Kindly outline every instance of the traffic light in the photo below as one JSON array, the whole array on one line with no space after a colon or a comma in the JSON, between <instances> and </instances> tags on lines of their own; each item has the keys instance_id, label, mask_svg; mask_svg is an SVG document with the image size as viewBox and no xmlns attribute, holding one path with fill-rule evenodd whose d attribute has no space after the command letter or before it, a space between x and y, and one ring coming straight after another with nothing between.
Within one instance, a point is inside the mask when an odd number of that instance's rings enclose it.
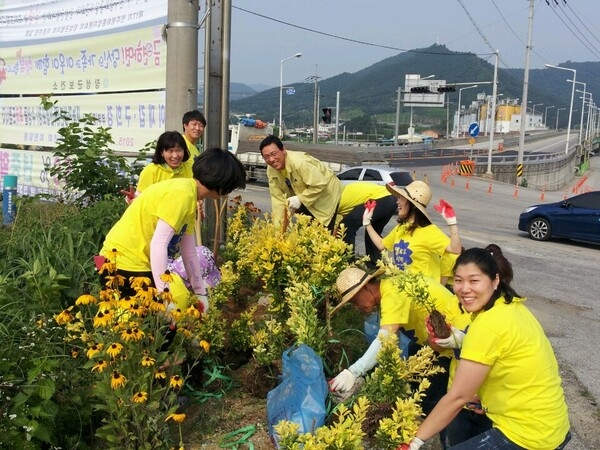
<instances>
[{"instance_id":1,"label":"traffic light","mask_svg":"<svg viewBox=\"0 0 600 450\"><path fill-rule=\"evenodd\" d=\"M322 120L324 124L331 124L331 115L332 109L330 108L323 108L322 110L324 115L322 116Z\"/></svg>"},{"instance_id":2,"label":"traffic light","mask_svg":"<svg viewBox=\"0 0 600 450\"><path fill-rule=\"evenodd\" d=\"M418 86L410 89L410 92L413 93L430 93L430 90L428 86Z\"/></svg>"},{"instance_id":3,"label":"traffic light","mask_svg":"<svg viewBox=\"0 0 600 450\"><path fill-rule=\"evenodd\" d=\"M440 93L451 92L455 92L456 90L455 86L449 85L442 85L444 86L439 86L437 90Z\"/></svg>"}]
</instances>

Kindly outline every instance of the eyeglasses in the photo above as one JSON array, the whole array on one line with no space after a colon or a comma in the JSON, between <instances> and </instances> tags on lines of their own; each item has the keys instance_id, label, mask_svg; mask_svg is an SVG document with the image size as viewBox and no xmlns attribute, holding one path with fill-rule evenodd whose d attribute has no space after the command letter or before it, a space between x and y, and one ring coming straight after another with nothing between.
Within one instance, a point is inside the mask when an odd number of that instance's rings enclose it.
<instances>
[{"instance_id":1,"label":"eyeglasses","mask_svg":"<svg viewBox=\"0 0 600 450\"><path fill-rule=\"evenodd\" d=\"M280 151L281 150L275 150L270 153L265 155L263 155L263 159L266 161L272 160L273 159L279 155Z\"/></svg>"}]
</instances>

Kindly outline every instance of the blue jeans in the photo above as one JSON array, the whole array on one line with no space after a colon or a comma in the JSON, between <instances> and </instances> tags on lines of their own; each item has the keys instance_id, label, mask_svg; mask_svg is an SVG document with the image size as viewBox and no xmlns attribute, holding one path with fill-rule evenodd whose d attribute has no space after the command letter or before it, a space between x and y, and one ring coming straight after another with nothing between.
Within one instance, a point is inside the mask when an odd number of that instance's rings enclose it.
<instances>
[{"instance_id":1,"label":"blue jeans","mask_svg":"<svg viewBox=\"0 0 600 450\"><path fill-rule=\"evenodd\" d=\"M495 428L493 428L460 444L451 447L450 450L474 450L478 449L485 450L528 450L523 447L517 445L510 441L502 432ZM564 440L555 450L562 450L571 439L571 435L569 431Z\"/></svg>"}]
</instances>

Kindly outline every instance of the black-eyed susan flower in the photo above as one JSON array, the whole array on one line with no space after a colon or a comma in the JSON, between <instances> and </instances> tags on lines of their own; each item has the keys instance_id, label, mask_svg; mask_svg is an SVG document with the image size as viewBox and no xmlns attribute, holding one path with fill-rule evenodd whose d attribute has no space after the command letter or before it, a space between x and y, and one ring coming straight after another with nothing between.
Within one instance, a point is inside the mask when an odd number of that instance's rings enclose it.
<instances>
[{"instance_id":1,"label":"black-eyed susan flower","mask_svg":"<svg viewBox=\"0 0 600 450\"><path fill-rule=\"evenodd\" d=\"M169 288L165 288L161 294L161 297L164 303L171 303L174 301L172 293L171 293Z\"/></svg>"},{"instance_id":2,"label":"black-eyed susan flower","mask_svg":"<svg viewBox=\"0 0 600 450\"><path fill-rule=\"evenodd\" d=\"M107 287L111 287L115 289L116 289L120 286L124 286L125 282L125 278L122 275L117 274L106 277L107 280L105 284Z\"/></svg>"},{"instance_id":3,"label":"black-eyed susan flower","mask_svg":"<svg viewBox=\"0 0 600 450\"><path fill-rule=\"evenodd\" d=\"M103 360L99 360L92 368L91 370L94 371L96 371L100 373L104 371L107 368L108 364L107 362Z\"/></svg>"},{"instance_id":4,"label":"black-eyed susan flower","mask_svg":"<svg viewBox=\"0 0 600 450\"><path fill-rule=\"evenodd\" d=\"M108 258L106 259L111 259L113 260L117 258L118 256L122 256L122 253L120 252L115 248L112 249L112 250L108 252L106 256Z\"/></svg>"},{"instance_id":5,"label":"black-eyed susan flower","mask_svg":"<svg viewBox=\"0 0 600 450\"><path fill-rule=\"evenodd\" d=\"M136 327L134 328L133 329L133 335L135 338L135 340L141 340L145 335L144 331L137 327Z\"/></svg>"},{"instance_id":6,"label":"black-eyed susan flower","mask_svg":"<svg viewBox=\"0 0 600 450\"><path fill-rule=\"evenodd\" d=\"M76 359L79 355L79 350L76 348L71 348L71 354L72 358Z\"/></svg>"},{"instance_id":7,"label":"black-eyed susan flower","mask_svg":"<svg viewBox=\"0 0 600 450\"><path fill-rule=\"evenodd\" d=\"M154 365L156 360L153 358L149 356L144 356L142 359L142 366L147 367L153 366Z\"/></svg>"},{"instance_id":8,"label":"black-eyed susan flower","mask_svg":"<svg viewBox=\"0 0 600 450\"><path fill-rule=\"evenodd\" d=\"M93 326L96 327L104 327L109 326L113 318L111 313L109 309L105 309L103 310L98 312L94 318L93 322Z\"/></svg>"},{"instance_id":9,"label":"black-eyed susan flower","mask_svg":"<svg viewBox=\"0 0 600 450\"><path fill-rule=\"evenodd\" d=\"M133 341L131 340L136 340L134 333L132 328L125 328L121 333L121 339L122 339L126 342Z\"/></svg>"},{"instance_id":10,"label":"black-eyed susan flower","mask_svg":"<svg viewBox=\"0 0 600 450\"><path fill-rule=\"evenodd\" d=\"M106 273L112 273L116 272L116 263L109 261L111 260L106 260L101 266L100 271L99 271L101 274Z\"/></svg>"},{"instance_id":11,"label":"black-eyed susan flower","mask_svg":"<svg viewBox=\"0 0 600 450\"><path fill-rule=\"evenodd\" d=\"M103 347L103 344L101 343L97 344L95 344L90 347L87 351L86 353L87 357L91 359L92 358L97 354L102 351Z\"/></svg>"},{"instance_id":12,"label":"black-eyed susan flower","mask_svg":"<svg viewBox=\"0 0 600 450\"><path fill-rule=\"evenodd\" d=\"M119 372L119 371L115 370L112 375L111 378L111 386L113 390L114 390L120 387L124 386L127 381L126 377Z\"/></svg>"},{"instance_id":13,"label":"black-eyed susan flower","mask_svg":"<svg viewBox=\"0 0 600 450\"><path fill-rule=\"evenodd\" d=\"M70 308L65 309L59 314L55 316L55 321L56 321L58 325L64 325L70 323L74 318L72 314L71 313L73 306L68 307Z\"/></svg>"},{"instance_id":14,"label":"black-eyed susan flower","mask_svg":"<svg viewBox=\"0 0 600 450\"><path fill-rule=\"evenodd\" d=\"M162 275L161 273L160 278L163 282L168 283L172 283L174 279L173 280L173 276L169 270L166 270Z\"/></svg>"},{"instance_id":15,"label":"black-eyed susan flower","mask_svg":"<svg viewBox=\"0 0 600 450\"><path fill-rule=\"evenodd\" d=\"M149 307L152 312L164 312L166 311L166 307L162 299L160 298L156 298L150 303L150 307Z\"/></svg>"},{"instance_id":16,"label":"black-eyed susan flower","mask_svg":"<svg viewBox=\"0 0 600 450\"><path fill-rule=\"evenodd\" d=\"M95 304L98 300L93 296L88 293L87 294L83 294L78 297L75 303L78 306L91 304Z\"/></svg>"},{"instance_id":17,"label":"black-eyed susan flower","mask_svg":"<svg viewBox=\"0 0 600 450\"><path fill-rule=\"evenodd\" d=\"M152 282L152 280L148 277L130 277L129 279L131 287L134 289L142 289L151 286Z\"/></svg>"},{"instance_id":18,"label":"black-eyed susan flower","mask_svg":"<svg viewBox=\"0 0 600 450\"><path fill-rule=\"evenodd\" d=\"M124 297L117 302L117 307L121 309L126 310L130 309L132 305L136 303L136 299L129 297Z\"/></svg>"},{"instance_id":19,"label":"black-eyed susan flower","mask_svg":"<svg viewBox=\"0 0 600 450\"><path fill-rule=\"evenodd\" d=\"M133 315L138 317L142 317L146 315L147 311L145 307L141 305L136 303L136 304L131 305L130 309L129 307L129 312Z\"/></svg>"},{"instance_id":20,"label":"black-eyed susan flower","mask_svg":"<svg viewBox=\"0 0 600 450\"><path fill-rule=\"evenodd\" d=\"M201 340L199 343L199 346L207 353L209 352L210 348L210 343L205 340Z\"/></svg>"},{"instance_id":21,"label":"black-eyed susan flower","mask_svg":"<svg viewBox=\"0 0 600 450\"><path fill-rule=\"evenodd\" d=\"M136 403L143 403L147 401L148 396L147 392L141 391L136 393L135 393L132 398L132 401Z\"/></svg>"},{"instance_id":22,"label":"black-eyed susan flower","mask_svg":"<svg viewBox=\"0 0 600 450\"><path fill-rule=\"evenodd\" d=\"M184 382L183 378L179 375L175 375L170 378L169 384L171 388L178 388L182 387Z\"/></svg>"},{"instance_id":23,"label":"black-eyed susan flower","mask_svg":"<svg viewBox=\"0 0 600 450\"><path fill-rule=\"evenodd\" d=\"M160 370L154 373L154 378L157 379L166 379L166 373L164 370Z\"/></svg>"},{"instance_id":24,"label":"black-eyed susan flower","mask_svg":"<svg viewBox=\"0 0 600 450\"><path fill-rule=\"evenodd\" d=\"M122 344L118 342L114 342L116 343L113 343L108 347L106 351L110 356L114 358L120 354L123 348Z\"/></svg>"},{"instance_id":25,"label":"black-eyed susan flower","mask_svg":"<svg viewBox=\"0 0 600 450\"><path fill-rule=\"evenodd\" d=\"M108 302L112 300L114 291L111 289L106 288L108 287L104 287L99 291L99 296L100 300L104 302Z\"/></svg>"},{"instance_id":26,"label":"black-eyed susan flower","mask_svg":"<svg viewBox=\"0 0 600 450\"><path fill-rule=\"evenodd\" d=\"M193 306L189 306L185 311L187 315L193 317L197 319L199 318L201 314L199 310L194 306L192 305Z\"/></svg>"},{"instance_id":27,"label":"black-eyed susan flower","mask_svg":"<svg viewBox=\"0 0 600 450\"><path fill-rule=\"evenodd\" d=\"M185 419L186 418L186 414L184 413L177 414L175 413L171 413L173 414L169 414L166 418L165 421L172 420L177 423L182 423Z\"/></svg>"}]
</instances>

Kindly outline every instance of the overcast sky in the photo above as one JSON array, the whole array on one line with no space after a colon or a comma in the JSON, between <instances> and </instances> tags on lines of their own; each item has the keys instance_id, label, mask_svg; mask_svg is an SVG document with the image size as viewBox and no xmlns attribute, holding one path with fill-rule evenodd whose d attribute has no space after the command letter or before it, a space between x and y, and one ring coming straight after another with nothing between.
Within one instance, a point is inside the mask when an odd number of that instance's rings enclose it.
<instances>
[{"instance_id":1,"label":"overcast sky","mask_svg":"<svg viewBox=\"0 0 600 450\"><path fill-rule=\"evenodd\" d=\"M231 58L231 81L249 84L279 85L281 60L301 51L303 57L283 62L284 85L316 75L323 79L345 72L353 73L384 59L412 49L428 47L433 44L443 44L451 50L472 52L493 63L492 52L497 49L500 53L500 67L524 68L528 28L529 0L318 0L233 0ZM600 61L600 25L599 0L558 0L558 5L552 0L535 0L532 49L530 68L542 68L546 63L555 65L568 61ZM444 74L436 74L440 79Z\"/></svg>"}]
</instances>

